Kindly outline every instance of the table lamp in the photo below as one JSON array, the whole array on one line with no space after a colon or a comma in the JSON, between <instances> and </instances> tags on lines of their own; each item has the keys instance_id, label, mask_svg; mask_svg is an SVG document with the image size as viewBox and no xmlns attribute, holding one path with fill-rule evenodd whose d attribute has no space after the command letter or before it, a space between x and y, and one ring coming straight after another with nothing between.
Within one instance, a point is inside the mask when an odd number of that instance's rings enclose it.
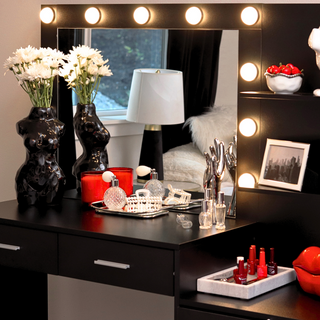
<instances>
[{"instance_id":1,"label":"table lamp","mask_svg":"<svg viewBox=\"0 0 320 320\"><path fill-rule=\"evenodd\" d=\"M134 69L126 119L129 121L145 124L139 164L144 165L156 170L159 180L163 180L163 154L161 125L166 125L184 123L184 108L183 81L182 72L173 70L161 69ZM149 178L149 174L142 177L138 176L137 182L146 182Z\"/></svg>"}]
</instances>

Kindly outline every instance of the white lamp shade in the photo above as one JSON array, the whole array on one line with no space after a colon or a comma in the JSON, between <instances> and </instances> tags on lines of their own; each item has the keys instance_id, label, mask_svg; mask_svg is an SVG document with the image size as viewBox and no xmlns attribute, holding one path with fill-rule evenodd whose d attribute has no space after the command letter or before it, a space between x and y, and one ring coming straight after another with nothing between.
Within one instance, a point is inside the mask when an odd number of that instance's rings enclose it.
<instances>
[{"instance_id":1,"label":"white lamp shade","mask_svg":"<svg viewBox=\"0 0 320 320\"><path fill-rule=\"evenodd\" d=\"M158 125L184 123L184 105L182 72L173 70L161 69L135 69L133 75L127 113L127 120L133 122Z\"/></svg>"}]
</instances>

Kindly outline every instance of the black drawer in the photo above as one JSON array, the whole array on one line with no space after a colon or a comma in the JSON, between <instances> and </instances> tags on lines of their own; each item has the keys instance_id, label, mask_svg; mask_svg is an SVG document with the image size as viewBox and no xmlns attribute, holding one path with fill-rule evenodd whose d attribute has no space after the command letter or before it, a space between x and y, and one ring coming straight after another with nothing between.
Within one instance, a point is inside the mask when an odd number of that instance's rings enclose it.
<instances>
[{"instance_id":1,"label":"black drawer","mask_svg":"<svg viewBox=\"0 0 320 320\"><path fill-rule=\"evenodd\" d=\"M191 309L183 308L178 308L178 320L229 320L249 320L251 319L247 318L232 316L214 313L195 310Z\"/></svg>"},{"instance_id":2,"label":"black drawer","mask_svg":"<svg viewBox=\"0 0 320 320\"><path fill-rule=\"evenodd\" d=\"M17 227L0 225L0 265L28 270L53 274L57 274L57 235L49 232L27 229Z\"/></svg>"},{"instance_id":3,"label":"black drawer","mask_svg":"<svg viewBox=\"0 0 320 320\"><path fill-rule=\"evenodd\" d=\"M162 249L109 241L88 238L76 236L60 235L59 242L59 274L65 276L123 287L173 296L174 292L173 290L174 280L174 266L173 251Z\"/></svg>"}]
</instances>

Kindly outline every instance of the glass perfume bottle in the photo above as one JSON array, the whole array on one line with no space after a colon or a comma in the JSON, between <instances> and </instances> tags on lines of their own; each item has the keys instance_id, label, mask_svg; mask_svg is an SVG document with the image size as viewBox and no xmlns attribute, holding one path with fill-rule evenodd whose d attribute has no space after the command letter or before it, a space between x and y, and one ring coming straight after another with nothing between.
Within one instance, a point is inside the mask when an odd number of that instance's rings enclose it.
<instances>
[{"instance_id":1,"label":"glass perfume bottle","mask_svg":"<svg viewBox=\"0 0 320 320\"><path fill-rule=\"evenodd\" d=\"M145 183L144 188L150 191L150 196L157 197L164 197L165 193L165 189L161 181L158 180L158 173L154 170L156 169L152 169L150 175L150 180Z\"/></svg>"},{"instance_id":2,"label":"glass perfume bottle","mask_svg":"<svg viewBox=\"0 0 320 320\"><path fill-rule=\"evenodd\" d=\"M111 187L109 187L106 191L104 195L104 202L108 209L113 210L122 210L122 209L126 204L126 195L125 191L121 188L119 186L119 180L115 178L117 177L113 174L110 178L106 175L102 178L106 178L106 180L105 181L110 179L111 177Z\"/></svg>"},{"instance_id":3,"label":"glass perfume bottle","mask_svg":"<svg viewBox=\"0 0 320 320\"><path fill-rule=\"evenodd\" d=\"M199 223L200 229L208 229L212 227L212 201L210 200L205 200L205 198L202 202L202 207L201 211L199 215Z\"/></svg>"},{"instance_id":4,"label":"glass perfume bottle","mask_svg":"<svg viewBox=\"0 0 320 320\"><path fill-rule=\"evenodd\" d=\"M212 190L211 188L205 188L204 193L204 200L207 200L208 202L209 209L212 215L212 224L215 225L216 223L215 207L215 203L213 199Z\"/></svg>"},{"instance_id":5,"label":"glass perfume bottle","mask_svg":"<svg viewBox=\"0 0 320 320\"><path fill-rule=\"evenodd\" d=\"M225 229L225 222L226 208L224 196L224 192L220 192L222 191L218 192L217 203L215 207L216 221L216 229Z\"/></svg>"}]
</instances>

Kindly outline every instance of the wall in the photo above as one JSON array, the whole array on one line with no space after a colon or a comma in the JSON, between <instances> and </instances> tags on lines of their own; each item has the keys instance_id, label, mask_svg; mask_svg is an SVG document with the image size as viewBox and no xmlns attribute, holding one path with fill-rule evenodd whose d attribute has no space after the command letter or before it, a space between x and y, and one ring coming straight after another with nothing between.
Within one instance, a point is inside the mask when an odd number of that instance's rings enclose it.
<instances>
[{"instance_id":1,"label":"wall","mask_svg":"<svg viewBox=\"0 0 320 320\"><path fill-rule=\"evenodd\" d=\"M67 319L71 320L98 319L173 319L172 313L173 309L173 299L166 297L90 283L50 276L49 281L49 320ZM0 161L0 201L15 199L14 178L17 170L24 160L25 156L25 150L21 138L16 134L15 123L27 115L31 107L28 97L18 85L11 73L0 77L0 92L2 99L0 107L1 112L0 123L0 146L1 150ZM0 37L2 47L0 53L0 59L2 63L18 48L30 45L40 47L40 24L38 16L41 4L70 4L75 3L82 4L92 2L88 0L24 0L1 0L0 27L2 31ZM254 1L258 3L264 2L273 3L307 3L299 0L297 1ZM188 2L193 3L193 1L149 1L144 2L172 2L181 3ZM119 143L117 152L124 152L126 146ZM112 1L119 3L141 3L141 1ZM252 3L252 1L219 1L234 3ZM138 305L148 306L147 310L139 310ZM313 0L307 2L316 4L319 0ZM212 1L202 1L203 3ZM96 3L100 1L92 1Z\"/></svg>"}]
</instances>

